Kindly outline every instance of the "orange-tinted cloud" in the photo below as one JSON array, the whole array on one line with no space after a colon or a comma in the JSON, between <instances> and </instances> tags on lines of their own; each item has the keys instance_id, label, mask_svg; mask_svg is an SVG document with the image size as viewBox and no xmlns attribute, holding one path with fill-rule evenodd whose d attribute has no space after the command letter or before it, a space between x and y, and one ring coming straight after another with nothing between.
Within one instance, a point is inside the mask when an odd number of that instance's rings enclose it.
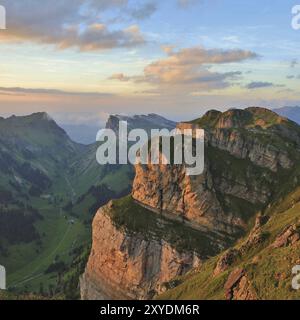
<instances>
[{"instance_id":1,"label":"orange-tinted cloud","mask_svg":"<svg viewBox=\"0 0 300 320\"><path fill-rule=\"evenodd\" d=\"M231 50L207 49L200 47L189 48L175 51L173 47L164 47L163 49L167 57L156 61L150 64L145 67L143 75L136 76L131 78L123 74L113 75L111 78L122 81L131 79L136 82L146 82L154 85L158 85L164 90L168 88L176 87L176 93L179 87L182 91L197 90L207 90L224 88L230 86L230 80L235 80L241 77L242 73L238 71L224 72L226 73L215 72L210 69L211 65L227 64L235 62L240 62L249 59L253 59L259 56L255 53L250 51L240 50Z\"/></svg>"}]
</instances>

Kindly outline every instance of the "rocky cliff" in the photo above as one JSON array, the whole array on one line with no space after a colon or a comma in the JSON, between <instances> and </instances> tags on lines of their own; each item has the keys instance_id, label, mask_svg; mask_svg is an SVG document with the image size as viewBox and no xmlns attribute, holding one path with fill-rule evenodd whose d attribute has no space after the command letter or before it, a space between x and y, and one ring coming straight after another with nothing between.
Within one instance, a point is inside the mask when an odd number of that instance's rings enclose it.
<instances>
[{"instance_id":1,"label":"rocky cliff","mask_svg":"<svg viewBox=\"0 0 300 320\"><path fill-rule=\"evenodd\" d=\"M271 207L275 201L284 197L298 185L298 177L295 170L299 158L300 130L296 124L268 110L260 108L249 108L245 110L230 110L224 113L213 111L190 123L178 124L180 129L193 126L205 128L205 170L201 176L186 176L184 165L137 165L132 197L113 202L98 211L93 224L93 247L85 273L81 280L81 291L83 299L140 299L151 298L174 286L173 279L198 266L227 248L250 230L255 216L260 215ZM249 279L249 274L242 268L228 280L226 287L227 297L256 297ZM254 245L258 245L265 240L259 229L254 229L242 248L233 250L229 256L224 258L215 274L222 274L228 261L235 261L235 251L238 257Z\"/></svg>"},{"instance_id":2,"label":"rocky cliff","mask_svg":"<svg viewBox=\"0 0 300 320\"><path fill-rule=\"evenodd\" d=\"M97 212L93 224L93 244L89 260L84 274L81 279L81 293L82 299L148 299L169 289L166 284L176 277L184 274L193 268L200 267L203 260L219 251L219 246L223 243L221 238L216 237L216 241L211 241L210 236L192 229L177 222L168 220L163 217L158 218L156 214L136 204L130 196L121 200L111 202ZM203 243L207 244L201 249Z\"/></svg>"},{"instance_id":3,"label":"rocky cliff","mask_svg":"<svg viewBox=\"0 0 300 320\"><path fill-rule=\"evenodd\" d=\"M108 205L99 210L94 220L93 227L93 246L90 258L87 267L86 272L81 281L81 290L83 299L147 299L151 298L156 294L165 291L164 284L177 276L181 275L192 268L198 266L201 262L196 253L192 252L180 252L165 240L151 238L147 239L141 234L130 235L127 231L118 229L114 224L109 214L113 202Z\"/></svg>"},{"instance_id":4,"label":"rocky cliff","mask_svg":"<svg viewBox=\"0 0 300 320\"><path fill-rule=\"evenodd\" d=\"M184 166L146 165L137 165L136 170L136 176L133 186L133 198L143 204L147 205L151 208L159 208L163 211L173 216L182 216L196 226L202 226L214 231L221 231L230 234L234 234L246 228L248 219L268 205L275 193L283 172L287 173L292 167L295 156L290 150L295 144L300 147L299 128L285 119L278 116L269 110L257 108L251 108L244 110L231 110L224 113L213 111L207 113L204 117L189 124L178 124L180 129L197 125L205 129L205 169L202 175L196 176L186 176Z\"/></svg>"}]
</instances>

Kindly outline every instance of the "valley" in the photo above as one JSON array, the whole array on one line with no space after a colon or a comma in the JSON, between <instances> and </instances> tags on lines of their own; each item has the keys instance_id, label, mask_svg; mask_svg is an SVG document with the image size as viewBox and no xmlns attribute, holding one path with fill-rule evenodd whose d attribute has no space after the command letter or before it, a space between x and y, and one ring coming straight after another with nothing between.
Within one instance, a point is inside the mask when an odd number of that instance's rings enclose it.
<instances>
[{"instance_id":1,"label":"valley","mask_svg":"<svg viewBox=\"0 0 300 320\"><path fill-rule=\"evenodd\" d=\"M6 266L8 290L17 293L30 293L61 297L68 295L78 297L78 282L79 274L83 271L77 266L81 263L80 256L84 264L91 239L91 222L95 208L102 205L111 198L127 194L130 190L130 169L125 167L119 168L102 168L97 164L93 153L95 146L88 146L77 144L70 140L63 130L59 128L53 120L44 113L41 113L26 117L14 117L0 121L1 140L0 147L0 158L2 162L0 173L1 177L0 188L3 200L0 218L2 231L0 235L0 262ZM72 278L76 274L72 290L67 293L67 287Z\"/></svg>"},{"instance_id":2,"label":"valley","mask_svg":"<svg viewBox=\"0 0 300 320\"><path fill-rule=\"evenodd\" d=\"M24 117L13 117L6 119L0 119L0 178L0 195L1 199L0 216L0 262L6 267L8 291L14 294L31 294L62 299L79 299L79 277L83 272L89 253L91 242L91 224L96 210L112 199L117 199L130 193L132 182L134 175L132 166L127 165L109 166L100 166L96 161L97 144L83 145L73 142L61 128L46 113L39 113ZM149 131L154 124L151 116L142 116L142 124L148 123ZM142 125L137 119L132 120L128 119L132 128ZM155 116L158 126L165 124L165 119ZM116 130L111 117L106 126ZM119 119L115 115L112 119Z\"/></svg>"}]
</instances>

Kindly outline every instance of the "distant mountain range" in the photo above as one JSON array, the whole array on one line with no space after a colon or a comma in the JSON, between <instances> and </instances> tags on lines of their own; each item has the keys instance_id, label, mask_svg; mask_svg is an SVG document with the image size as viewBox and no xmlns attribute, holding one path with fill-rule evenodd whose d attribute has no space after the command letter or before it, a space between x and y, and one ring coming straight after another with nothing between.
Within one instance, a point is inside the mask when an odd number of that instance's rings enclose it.
<instances>
[{"instance_id":1,"label":"distant mountain range","mask_svg":"<svg viewBox=\"0 0 300 320\"><path fill-rule=\"evenodd\" d=\"M176 122L167 119L156 114L150 114L146 115L137 115L133 116L115 115L111 115L107 121L106 128L112 129L117 133L119 129L119 121L126 121L128 125L128 130L139 128L146 130L149 135L151 129L155 128L156 129L164 129L173 130L176 126Z\"/></svg>"},{"instance_id":2,"label":"distant mountain range","mask_svg":"<svg viewBox=\"0 0 300 320\"><path fill-rule=\"evenodd\" d=\"M129 130L135 128L142 128L148 131L153 128L160 129L164 128L168 129L172 129L176 127L176 122L167 119L156 114L150 114L146 115L136 115L132 116L118 115L110 115L107 121L106 127L111 129L118 130L118 121L127 121L128 123ZM73 141L86 145L95 143L97 133L101 128L100 126L92 125L61 124L61 126L66 132Z\"/></svg>"},{"instance_id":3,"label":"distant mountain range","mask_svg":"<svg viewBox=\"0 0 300 320\"><path fill-rule=\"evenodd\" d=\"M276 109L273 110L273 111L282 116L288 118L293 121L299 124L300 124L300 108L299 106L296 106L292 107L284 107Z\"/></svg>"}]
</instances>

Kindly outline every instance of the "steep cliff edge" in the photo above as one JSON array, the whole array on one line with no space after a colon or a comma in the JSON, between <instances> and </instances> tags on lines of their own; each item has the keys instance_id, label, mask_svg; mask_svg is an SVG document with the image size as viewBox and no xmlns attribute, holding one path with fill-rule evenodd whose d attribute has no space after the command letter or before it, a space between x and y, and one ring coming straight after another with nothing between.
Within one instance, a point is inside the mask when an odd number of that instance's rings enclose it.
<instances>
[{"instance_id":1,"label":"steep cliff edge","mask_svg":"<svg viewBox=\"0 0 300 320\"><path fill-rule=\"evenodd\" d=\"M228 248L250 231L256 216L262 215L297 187L300 176L298 163L300 158L300 127L268 110L259 108L249 108L245 110L231 110L226 112L210 111L201 118L186 124L178 124L182 128L186 126L195 125L205 129L205 170L201 176L186 176L184 166L174 165L137 165L132 196L112 202L98 211L93 224L93 246L86 270L81 280L81 293L83 299L147 299L161 294L167 290L165 297L176 297L177 278L184 277L192 268L205 273L207 262L210 266L216 262L211 259ZM252 274L241 268L229 278L227 285L227 296L256 297L249 279ZM254 244L258 245L265 240L264 235L255 229L242 248L238 248L238 254L245 252ZM223 260L219 271L223 276L223 265L234 259L235 254ZM169 295L169 289L176 294ZM208 277L215 273L211 270Z\"/></svg>"},{"instance_id":2,"label":"steep cliff edge","mask_svg":"<svg viewBox=\"0 0 300 320\"><path fill-rule=\"evenodd\" d=\"M132 198L129 196L120 200L113 201L98 211L93 223L93 244L89 260L84 274L81 279L81 299L148 299L167 290L165 284L174 278L184 274L193 268L199 267L204 260L220 251L224 246L225 242L220 236L194 230L175 221L168 220L136 204Z\"/></svg>"}]
</instances>

